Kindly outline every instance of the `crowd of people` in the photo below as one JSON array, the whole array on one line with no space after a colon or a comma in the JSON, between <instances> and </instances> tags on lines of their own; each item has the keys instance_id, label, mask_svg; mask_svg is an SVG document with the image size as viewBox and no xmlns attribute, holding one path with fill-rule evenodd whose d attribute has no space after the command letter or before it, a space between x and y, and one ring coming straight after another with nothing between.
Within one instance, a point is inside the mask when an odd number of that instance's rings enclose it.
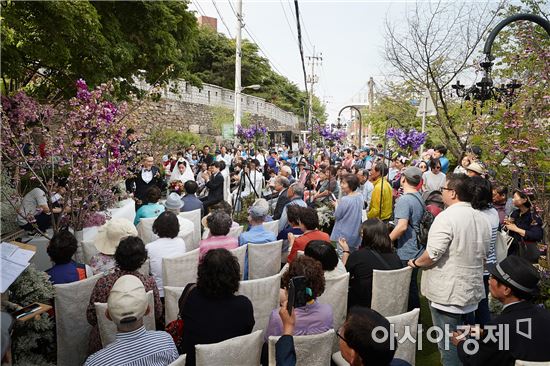
<instances>
[{"instance_id":1,"label":"crowd of people","mask_svg":"<svg viewBox=\"0 0 550 366\"><path fill-rule=\"evenodd\" d=\"M452 173L445 146L411 154L385 151L380 145L360 148L335 146L314 151L306 147L293 151L285 145L266 151L242 145L233 148L190 145L186 150L165 155L160 162L147 155L133 176L126 181L126 189L136 202L135 222L114 218L101 227L94 244L98 252L86 265L72 260L78 241L67 231L58 232L49 243L48 252L55 266L47 271L53 284L70 283L98 273L105 273L93 289L86 316L92 328L87 365L168 364L182 354L187 354L187 365L195 365L194 345L218 342L250 333L255 325L252 302L244 295L237 295L241 270L248 279L248 261L243 269L229 250L244 246L283 240L280 308L273 309L264 337L282 336L277 345L277 363L292 366L296 361L292 336L320 334L334 327L332 308L316 300L325 290L325 280L349 271L348 316L343 328L336 329L343 357L352 365L400 365L408 363L395 358L389 344L373 342L373 328L389 328L389 321L371 309L373 270L393 270L410 266L413 270L407 293L392 295L409 297L408 310L420 307L420 294L427 298L433 324L452 331L467 323L487 326L509 324L509 349L500 351L496 340L485 336L476 352L469 352L468 335L455 332L441 338L438 345L443 365L512 365L515 360L550 361L550 350L545 345L550 334L550 313L529 302L537 292L539 276L534 266L540 254L536 243L542 240L542 223L529 193L494 181L478 147L469 148ZM179 212L201 210L203 226L197 284L187 284L179 302L179 316L184 325L181 340L175 342L165 333L144 330L143 316L153 312L158 330L164 329L163 306L162 259L186 254L186 244L179 232L194 224L178 216ZM24 197L19 225L27 230L44 224L48 197L37 187ZM108 316L118 327L117 341L103 349L97 326L96 302L108 303ZM306 277L306 304L289 314L286 310L288 282L296 276ZM136 229L144 218L154 218L153 230L158 238L145 246ZM531 339L525 340L516 331L516 319L531 318ZM514 239L504 255L496 240L503 229ZM490 314L488 294L505 305L500 317ZM265 229L263 223L278 219L278 234ZM247 212L247 223L234 222L235 212ZM138 271L147 258L150 262L150 276ZM330 222L320 222L320 211L329 209ZM247 229L237 237L229 233L243 223ZM144 293L153 291L154 308L149 307ZM129 147L135 139L130 130L124 143Z\"/></svg>"}]
</instances>

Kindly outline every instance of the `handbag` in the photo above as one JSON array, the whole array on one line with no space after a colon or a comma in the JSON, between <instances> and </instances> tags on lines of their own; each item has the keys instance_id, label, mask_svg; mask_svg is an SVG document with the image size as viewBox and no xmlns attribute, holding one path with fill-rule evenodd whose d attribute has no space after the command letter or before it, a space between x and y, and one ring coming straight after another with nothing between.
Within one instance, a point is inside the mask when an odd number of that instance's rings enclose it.
<instances>
[{"instance_id":1,"label":"handbag","mask_svg":"<svg viewBox=\"0 0 550 366\"><path fill-rule=\"evenodd\" d=\"M498 263L507 257L509 248L515 239L510 235L506 229L501 229L503 230L497 231L497 236L495 244L495 252L496 258Z\"/></svg>"},{"instance_id":2,"label":"handbag","mask_svg":"<svg viewBox=\"0 0 550 366\"><path fill-rule=\"evenodd\" d=\"M196 286L196 284L191 284L189 288L185 293L185 295L181 302L179 302L179 307L180 311L178 314L177 319L170 322L165 326L165 331L170 334L177 347L180 344L183 336L183 330L184 324L183 320L180 315L181 311L191 292Z\"/></svg>"}]
</instances>

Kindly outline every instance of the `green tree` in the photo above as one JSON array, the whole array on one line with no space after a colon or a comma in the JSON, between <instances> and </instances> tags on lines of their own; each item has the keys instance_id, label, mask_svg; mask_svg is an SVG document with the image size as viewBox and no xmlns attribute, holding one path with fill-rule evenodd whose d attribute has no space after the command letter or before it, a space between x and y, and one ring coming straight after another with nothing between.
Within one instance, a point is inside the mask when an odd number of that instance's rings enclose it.
<instances>
[{"instance_id":1,"label":"green tree","mask_svg":"<svg viewBox=\"0 0 550 366\"><path fill-rule=\"evenodd\" d=\"M119 92L123 95L136 88L132 87L132 76L144 77L148 83L162 82L181 76L198 84L198 79L189 72L188 67L196 50L197 25L195 17L188 9L187 3L182 1L159 2L139 1L119 1L101 2L79 1L46 1L42 2L8 1L2 12L1 34L2 38L2 74L5 90L24 88L41 97L53 99L74 95L74 80L83 78L92 86L116 79ZM6 84L12 84L7 89Z\"/></svg>"}]
</instances>

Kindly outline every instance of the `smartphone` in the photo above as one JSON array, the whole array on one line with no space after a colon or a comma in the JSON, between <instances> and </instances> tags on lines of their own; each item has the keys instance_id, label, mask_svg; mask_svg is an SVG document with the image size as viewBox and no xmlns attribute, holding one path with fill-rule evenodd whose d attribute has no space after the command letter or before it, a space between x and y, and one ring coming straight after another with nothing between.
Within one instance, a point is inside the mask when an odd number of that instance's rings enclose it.
<instances>
[{"instance_id":1,"label":"smartphone","mask_svg":"<svg viewBox=\"0 0 550 366\"><path fill-rule=\"evenodd\" d=\"M35 312L41 308L40 304L36 303L34 303L12 313L12 315L15 319L19 319Z\"/></svg>"},{"instance_id":2,"label":"smartphone","mask_svg":"<svg viewBox=\"0 0 550 366\"><path fill-rule=\"evenodd\" d=\"M293 308L297 307L301 307L306 305L306 278L303 276L297 276L290 279L288 291L288 295L287 310L290 316L292 313Z\"/></svg>"}]
</instances>

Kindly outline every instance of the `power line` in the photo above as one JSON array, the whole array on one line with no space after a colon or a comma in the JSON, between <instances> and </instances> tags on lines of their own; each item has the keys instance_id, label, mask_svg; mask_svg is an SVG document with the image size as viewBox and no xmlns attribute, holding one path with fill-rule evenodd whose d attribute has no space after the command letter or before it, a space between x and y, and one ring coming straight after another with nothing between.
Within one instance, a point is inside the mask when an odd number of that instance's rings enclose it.
<instances>
[{"instance_id":1,"label":"power line","mask_svg":"<svg viewBox=\"0 0 550 366\"><path fill-rule=\"evenodd\" d=\"M283 12L285 18L288 26L289 26L290 31L292 35L293 39L297 43L296 35L295 35L292 27L288 18L283 2L283 0L280 0L280 2Z\"/></svg>"},{"instance_id":2,"label":"power line","mask_svg":"<svg viewBox=\"0 0 550 366\"><path fill-rule=\"evenodd\" d=\"M194 1L193 3L199 12L202 16L206 16L206 14L200 5L200 2L198 1Z\"/></svg>"},{"instance_id":3,"label":"power line","mask_svg":"<svg viewBox=\"0 0 550 366\"><path fill-rule=\"evenodd\" d=\"M228 2L230 6L232 11L235 16L236 17L238 18L237 14L232 4L231 0L228 0Z\"/></svg>"},{"instance_id":4,"label":"power line","mask_svg":"<svg viewBox=\"0 0 550 366\"><path fill-rule=\"evenodd\" d=\"M260 44L252 34L250 30L246 28L246 25L243 29L257 46L260 51L266 58L270 64L280 75L284 75L284 73L279 70L276 65L271 59L272 59L267 53L261 46Z\"/></svg>"},{"instance_id":5,"label":"power line","mask_svg":"<svg viewBox=\"0 0 550 366\"><path fill-rule=\"evenodd\" d=\"M298 43L301 61L304 80L305 90L307 94L308 92L307 79L307 75L305 63L304 56L302 41L301 27L300 22L299 7L298 0L294 0L295 8L295 12L297 24Z\"/></svg>"},{"instance_id":6,"label":"power line","mask_svg":"<svg viewBox=\"0 0 550 366\"><path fill-rule=\"evenodd\" d=\"M230 38L234 38L233 37L229 28L226 23L217 6L215 0L211 0L211 1L213 4L218 15L219 15L220 19L225 27L230 37Z\"/></svg>"},{"instance_id":7,"label":"power line","mask_svg":"<svg viewBox=\"0 0 550 366\"><path fill-rule=\"evenodd\" d=\"M308 33L304 17L302 15L301 20L302 26L304 30L304 32L306 36L306 38L309 43L311 47L314 47L314 45L309 36L309 33ZM307 46L306 44L306 48L308 48Z\"/></svg>"}]
</instances>

